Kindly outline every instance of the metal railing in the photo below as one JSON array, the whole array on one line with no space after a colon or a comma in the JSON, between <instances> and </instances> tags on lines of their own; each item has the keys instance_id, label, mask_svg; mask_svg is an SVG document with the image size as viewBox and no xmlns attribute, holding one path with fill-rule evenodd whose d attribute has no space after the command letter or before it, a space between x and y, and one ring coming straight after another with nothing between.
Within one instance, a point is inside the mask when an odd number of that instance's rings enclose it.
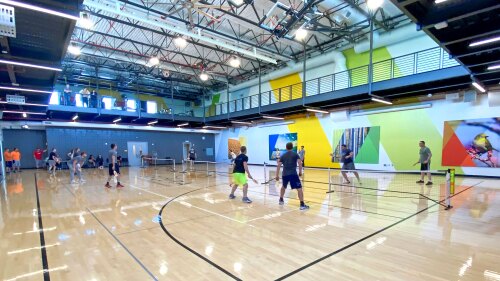
<instances>
[{"instance_id":1,"label":"metal railing","mask_svg":"<svg viewBox=\"0 0 500 281\"><path fill-rule=\"evenodd\" d=\"M310 96L335 92L335 91L368 84L368 65L363 66L309 80L305 82L295 84L226 102L215 105L215 116L241 111L293 100L299 99ZM436 47L414 53L373 63L373 82L378 82L427 72L442 69L459 65L454 59L449 58L449 56L441 47Z\"/></svg>"}]
</instances>

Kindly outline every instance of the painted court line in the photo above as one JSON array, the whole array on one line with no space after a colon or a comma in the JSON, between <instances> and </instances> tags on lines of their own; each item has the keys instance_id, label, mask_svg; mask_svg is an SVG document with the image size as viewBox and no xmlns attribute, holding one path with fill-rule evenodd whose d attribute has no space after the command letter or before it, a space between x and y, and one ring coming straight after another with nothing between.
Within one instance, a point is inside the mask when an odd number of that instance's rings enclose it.
<instances>
[{"instance_id":1,"label":"painted court line","mask_svg":"<svg viewBox=\"0 0 500 281\"><path fill-rule=\"evenodd\" d=\"M246 222L237 220L219 213L208 210L194 205L190 203L188 203L184 201L178 201L180 205L181 204L187 207L191 208L191 207L211 214L217 216L242 224L246 224ZM129 183L129 185L133 188L141 190L155 195L160 196L168 200L172 199L171 198L155 192L150 191L146 189L141 188ZM247 224L247 225L251 227L255 227L255 226Z\"/></svg>"},{"instance_id":2,"label":"painted court line","mask_svg":"<svg viewBox=\"0 0 500 281\"><path fill-rule=\"evenodd\" d=\"M42 260L43 271L43 275L44 281L50 281L50 273L47 256L46 246L45 241L44 230L43 226L41 209L39 196L37 179L37 175L35 172L35 188L37 204L38 226L39 230L41 256Z\"/></svg>"}]
</instances>

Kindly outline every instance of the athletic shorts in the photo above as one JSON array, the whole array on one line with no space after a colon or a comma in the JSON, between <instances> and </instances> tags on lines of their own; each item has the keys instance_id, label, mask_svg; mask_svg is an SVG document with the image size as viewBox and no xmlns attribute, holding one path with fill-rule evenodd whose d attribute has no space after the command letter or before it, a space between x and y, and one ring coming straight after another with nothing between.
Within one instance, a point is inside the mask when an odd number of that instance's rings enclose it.
<instances>
[{"instance_id":1,"label":"athletic shorts","mask_svg":"<svg viewBox=\"0 0 500 281\"><path fill-rule=\"evenodd\" d=\"M430 163L421 163L421 171L429 171L430 169Z\"/></svg>"},{"instance_id":2,"label":"athletic shorts","mask_svg":"<svg viewBox=\"0 0 500 281\"><path fill-rule=\"evenodd\" d=\"M283 183L283 187L287 189L289 182L292 189L298 189L302 188L301 182L299 176L296 174L292 175L284 176L282 177Z\"/></svg>"},{"instance_id":3,"label":"athletic shorts","mask_svg":"<svg viewBox=\"0 0 500 281\"><path fill-rule=\"evenodd\" d=\"M191 161L195 161L196 160L195 157L191 157L190 155L189 160Z\"/></svg>"},{"instance_id":4,"label":"athletic shorts","mask_svg":"<svg viewBox=\"0 0 500 281\"><path fill-rule=\"evenodd\" d=\"M245 173L233 173L233 183L234 183L238 185L243 185L247 184L247 178Z\"/></svg>"},{"instance_id":5,"label":"athletic shorts","mask_svg":"<svg viewBox=\"0 0 500 281\"><path fill-rule=\"evenodd\" d=\"M109 174L111 177L112 175L113 177L115 170L117 174L121 174L120 173L119 165L117 164L115 164L115 168L113 171L113 164L109 164L108 168L109 167L108 171L109 169Z\"/></svg>"},{"instance_id":6,"label":"athletic shorts","mask_svg":"<svg viewBox=\"0 0 500 281\"><path fill-rule=\"evenodd\" d=\"M12 161L7 161L5 162L6 164L7 169L8 168L12 168L12 163L13 165Z\"/></svg>"},{"instance_id":7,"label":"athletic shorts","mask_svg":"<svg viewBox=\"0 0 500 281\"><path fill-rule=\"evenodd\" d=\"M52 166L50 167L55 166L56 166L56 161L54 160L48 160L49 166Z\"/></svg>"},{"instance_id":8,"label":"athletic shorts","mask_svg":"<svg viewBox=\"0 0 500 281\"><path fill-rule=\"evenodd\" d=\"M344 163L341 170L355 170L356 168L355 169L355 164L352 162L348 162L350 163Z\"/></svg>"},{"instance_id":9,"label":"athletic shorts","mask_svg":"<svg viewBox=\"0 0 500 281\"><path fill-rule=\"evenodd\" d=\"M14 167L20 167L21 165L21 164L20 160L13 160L12 163Z\"/></svg>"}]
</instances>

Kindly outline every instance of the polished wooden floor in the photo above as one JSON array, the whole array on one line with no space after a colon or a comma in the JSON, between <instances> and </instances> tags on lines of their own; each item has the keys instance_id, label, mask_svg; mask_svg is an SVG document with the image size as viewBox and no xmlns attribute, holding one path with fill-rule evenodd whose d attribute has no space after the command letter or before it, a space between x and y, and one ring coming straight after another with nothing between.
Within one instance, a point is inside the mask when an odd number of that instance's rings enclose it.
<instances>
[{"instance_id":1,"label":"polished wooden floor","mask_svg":"<svg viewBox=\"0 0 500 281\"><path fill-rule=\"evenodd\" d=\"M275 182L265 186L251 183L249 194L253 204L242 203L240 189L235 200L228 200L229 182L228 168L223 165L209 168L218 171L207 176L205 165L199 164L194 172L173 173L168 166L145 168L124 168L122 182L126 187L121 190L104 188L105 170L84 170L86 184L70 185L67 171L59 171L56 177L49 177L46 171L27 170L7 177L1 188L0 245L0 277L4 280L98 280L272 280L280 279L299 280L500 280L500 179L457 178L457 195L451 199L454 207L448 212L434 202L444 198L444 176L436 176L432 187L415 184L416 176L407 174L362 173L362 184L344 185L337 171L330 172L332 193L328 193L328 171L307 170L304 177L305 194L310 210L300 212L296 192L287 192L284 206L278 206L279 187ZM262 182L274 174L262 167L252 166L250 171Z\"/></svg>"}]
</instances>

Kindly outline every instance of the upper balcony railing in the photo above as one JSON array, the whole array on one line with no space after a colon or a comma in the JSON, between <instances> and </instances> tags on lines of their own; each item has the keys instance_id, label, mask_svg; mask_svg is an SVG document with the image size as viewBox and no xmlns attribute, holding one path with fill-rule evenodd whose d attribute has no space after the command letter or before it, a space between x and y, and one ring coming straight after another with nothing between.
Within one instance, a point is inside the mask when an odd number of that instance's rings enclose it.
<instances>
[{"instance_id":1,"label":"upper balcony railing","mask_svg":"<svg viewBox=\"0 0 500 281\"><path fill-rule=\"evenodd\" d=\"M368 82L369 65L363 66L332 74L280 88L252 95L227 102L221 103L215 105L215 112L207 115L221 115L235 112L274 104L332 92L352 87L366 85ZM438 47L374 63L372 81L377 82L423 73L455 66L459 65L454 59L450 59L447 53L439 47Z\"/></svg>"}]
</instances>

